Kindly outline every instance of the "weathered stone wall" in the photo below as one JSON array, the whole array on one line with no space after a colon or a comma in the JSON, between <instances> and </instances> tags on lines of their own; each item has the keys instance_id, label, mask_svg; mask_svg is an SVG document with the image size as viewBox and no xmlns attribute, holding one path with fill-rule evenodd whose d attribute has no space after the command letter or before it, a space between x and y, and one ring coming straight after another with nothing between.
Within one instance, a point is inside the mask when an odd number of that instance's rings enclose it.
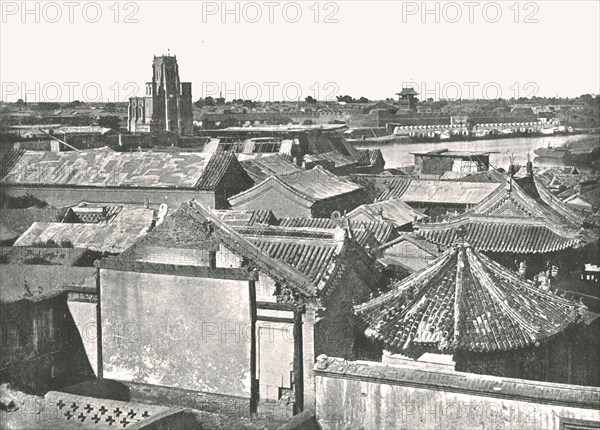
<instances>
[{"instance_id":1,"label":"weathered stone wall","mask_svg":"<svg viewBox=\"0 0 600 430\"><path fill-rule=\"evenodd\" d=\"M22 300L0 304L0 377L1 382L10 382L20 389L35 393L41 393L53 388L79 382L80 378L92 378L94 374L88 360L77 328L67 306L67 293L62 293L51 297L34 300Z\"/></svg>"},{"instance_id":2,"label":"weathered stone wall","mask_svg":"<svg viewBox=\"0 0 600 430\"><path fill-rule=\"evenodd\" d=\"M241 281L140 273L101 269L101 293L102 361L104 378L186 390L246 398L250 399L250 331L249 290L248 281Z\"/></svg>"},{"instance_id":3,"label":"weathered stone wall","mask_svg":"<svg viewBox=\"0 0 600 430\"><path fill-rule=\"evenodd\" d=\"M595 427L572 427L577 428L596 428L600 426L600 389L569 385L562 385L454 372L444 372L439 370L418 368L410 364L403 366L387 366L370 362L347 362L343 360L321 357L315 367L315 379L318 422L323 429L440 429L507 429L556 430L563 429L566 423L594 423Z\"/></svg>"}]
</instances>

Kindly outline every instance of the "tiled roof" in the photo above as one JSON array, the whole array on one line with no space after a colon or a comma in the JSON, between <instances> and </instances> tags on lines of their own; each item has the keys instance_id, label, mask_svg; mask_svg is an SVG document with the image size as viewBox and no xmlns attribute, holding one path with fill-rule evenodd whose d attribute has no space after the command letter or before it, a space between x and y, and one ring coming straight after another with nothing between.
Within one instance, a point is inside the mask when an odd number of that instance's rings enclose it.
<instances>
[{"instance_id":1,"label":"tiled roof","mask_svg":"<svg viewBox=\"0 0 600 430\"><path fill-rule=\"evenodd\" d=\"M373 201L387 200L402 195L412 180L409 176L403 174L401 175L395 175L388 172L384 172L380 174L356 174L348 175L347 179L364 187Z\"/></svg>"},{"instance_id":2,"label":"tiled roof","mask_svg":"<svg viewBox=\"0 0 600 430\"><path fill-rule=\"evenodd\" d=\"M397 198L405 202L410 203L442 204L465 205L475 205L481 202L501 185L497 183L488 183L468 182L412 180L402 194L397 193L393 197ZM383 200L383 196L378 199Z\"/></svg>"},{"instance_id":3,"label":"tiled roof","mask_svg":"<svg viewBox=\"0 0 600 430\"><path fill-rule=\"evenodd\" d=\"M391 199L374 203L362 205L347 214L348 218L353 219L357 218L362 219L367 218L373 221L388 221L392 223L397 227L401 227L426 218L427 216L420 212L412 208L407 204L398 200Z\"/></svg>"},{"instance_id":4,"label":"tiled roof","mask_svg":"<svg viewBox=\"0 0 600 430\"><path fill-rule=\"evenodd\" d=\"M242 211L234 210L217 210L213 211L215 215L224 222L230 225L247 226L259 225L263 224L268 225L275 225L278 223L277 219L271 210L264 209L266 210L240 210Z\"/></svg>"},{"instance_id":5,"label":"tiled roof","mask_svg":"<svg viewBox=\"0 0 600 430\"><path fill-rule=\"evenodd\" d=\"M400 235L396 238L383 244L378 250L383 251L388 248L402 242L407 241L426 252L434 256L438 256L441 252L438 246L413 233L406 233Z\"/></svg>"},{"instance_id":6,"label":"tiled roof","mask_svg":"<svg viewBox=\"0 0 600 430\"><path fill-rule=\"evenodd\" d=\"M393 224L387 221L356 221L350 220L350 226L353 231L361 229L360 230L370 231L376 240L381 244L385 243L395 237L394 228ZM281 218L278 224L282 227L305 228L334 229L336 225L336 222L329 218ZM357 239L357 241L362 244L362 241ZM357 237L359 234L357 231L356 233Z\"/></svg>"},{"instance_id":7,"label":"tiled roof","mask_svg":"<svg viewBox=\"0 0 600 430\"><path fill-rule=\"evenodd\" d=\"M577 246L580 242L576 235L569 237L564 237L561 232L555 232L546 226L544 222L526 224L521 220L510 220L499 218L476 219L472 218L468 223L448 223L442 228L418 228L417 233L433 243L448 246L456 242L457 237L455 231L460 225L465 225L467 229L467 239L477 250L502 253L544 253L557 251Z\"/></svg>"},{"instance_id":8,"label":"tiled roof","mask_svg":"<svg viewBox=\"0 0 600 430\"><path fill-rule=\"evenodd\" d=\"M493 169L490 170L471 174L455 179L451 179L451 181L468 182L491 183L504 183L506 180L506 174Z\"/></svg>"},{"instance_id":9,"label":"tiled roof","mask_svg":"<svg viewBox=\"0 0 600 430\"><path fill-rule=\"evenodd\" d=\"M261 251L273 258L291 266L302 273L310 279L319 291L324 288L334 271L341 251L340 242L336 240L333 231L321 230L283 228L272 227L263 229L257 228L249 228L235 229Z\"/></svg>"},{"instance_id":10,"label":"tiled roof","mask_svg":"<svg viewBox=\"0 0 600 430\"><path fill-rule=\"evenodd\" d=\"M218 216L193 201L182 203L179 209L169 215L162 224L156 227L152 232L141 238L137 242L118 257L118 261L135 261L139 258L139 254L146 246L158 246L166 248L174 248L214 250L221 244L234 253L245 258L259 269L269 274L275 281L285 285L289 285L306 297L312 297L316 291L313 281L303 273L260 250Z\"/></svg>"},{"instance_id":11,"label":"tiled roof","mask_svg":"<svg viewBox=\"0 0 600 430\"><path fill-rule=\"evenodd\" d=\"M582 320L587 311L583 305L563 299L541 290L533 283L517 275L465 244L450 249L428 267L395 284L389 292L355 308L355 312L366 327L365 335L383 342L386 349L396 352L407 350L414 346L428 346L435 350L485 352L514 350L536 345Z\"/></svg>"},{"instance_id":12,"label":"tiled roof","mask_svg":"<svg viewBox=\"0 0 600 430\"><path fill-rule=\"evenodd\" d=\"M226 172L232 162L237 162L236 159L235 154L231 152L219 152L213 154L210 157L204 169L194 187L200 190L214 190L217 186ZM184 164L192 162L192 156L197 156L200 154L189 154L192 155L189 161L185 159L178 161L177 167L179 163ZM179 154L180 156L184 154Z\"/></svg>"},{"instance_id":13,"label":"tiled roof","mask_svg":"<svg viewBox=\"0 0 600 430\"><path fill-rule=\"evenodd\" d=\"M318 133L308 136L308 153L313 154L322 154L337 150L342 155L349 156L356 162L359 158L358 150L353 145L346 141L341 133L337 132L318 132Z\"/></svg>"},{"instance_id":14,"label":"tiled roof","mask_svg":"<svg viewBox=\"0 0 600 430\"><path fill-rule=\"evenodd\" d=\"M21 149L19 150L14 150L4 153L0 153L0 180L7 174L11 171L14 166L25 153L25 150Z\"/></svg>"},{"instance_id":15,"label":"tiled roof","mask_svg":"<svg viewBox=\"0 0 600 430\"><path fill-rule=\"evenodd\" d=\"M564 224L569 228L579 228L581 224L581 219L573 210L566 205L537 180L529 175L515 180L516 186L512 187L515 193L519 193L523 191L525 197L538 204L541 215L548 217L553 221L560 224Z\"/></svg>"},{"instance_id":16,"label":"tiled roof","mask_svg":"<svg viewBox=\"0 0 600 430\"><path fill-rule=\"evenodd\" d=\"M304 199L312 203L346 194L357 192L364 189L358 185L340 178L319 166L310 170L284 175L270 177L261 183L229 199L231 203L234 207L236 202L248 198L263 189L278 184Z\"/></svg>"},{"instance_id":17,"label":"tiled roof","mask_svg":"<svg viewBox=\"0 0 600 430\"><path fill-rule=\"evenodd\" d=\"M315 154L308 154L304 156L304 160L308 167L323 161L331 162L335 168L339 168L351 166L357 163L355 159L348 155L343 155L339 150L330 151L330 152Z\"/></svg>"},{"instance_id":18,"label":"tiled roof","mask_svg":"<svg viewBox=\"0 0 600 430\"><path fill-rule=\"evenodd\" d=\"M26 151L1 181L5 183L102 187L142 187L165 188L197 188L203 190L213 190L219 182L232 161L237 162L234 155L228 152L222 152L213 154L199 153L183 153L145 152L119 153L106 148L96 150L60 152L42 152Z\"/></svg>"},{"instance_id":19,"label":"tiled roof","mask_svg":"<svg viewBox=\"0 0 600 430\"><path fill-rule=\"evenodd\" d=\"M153 209L125 207L115 207L110 210L113 214L109 219L95 223L61 223L55 222L51 223L39 222L34 223L14 244L14 246L29 246L50 241L57 243L68 241L75 247L101 252L120 253L132 245L138 238L146 233L151 226L154 213Z\"/></svg>"},{"instance_id":20,"label":"tiled roof","mask_svg":"<svg viewBox=\"0 0 600 430\"><path fill-rule=\"evenodd\" d=\"M406 191L412 181L409 177L393 177L385 176L385 188L377 198L376 201L383 201L395 198L402 196Z\"/></svg>"},{"instance_id":21,"label":"tiled roof","mask_svg":"<svg viewBox=\"0 0 600 430\"><path fill-rule=\"evenodd\" d=\"M416 95L420 94L418 93L412 88L403 88L401 92L400 93L396 93L396 95L404 96L405 95Z\"/></svg>"},{"instance_id":22,"label":"tiled roof","mask_svg":"<svg viewBox=\"0 0 600 430\"><path fill-rule=\"evenodd\" d=\"M288 160L290 158L277 154L267 155L263 156L259 154L253 155L241 154L237 156L240 163L253 180L257 183L261 182L270 176L287 174L301 171L304 170Z\"/></svg>"},{"instance_id":23,"label":"tiled roof","mask_svg":"<svg viewBox=\"0 0 600 430\"><path fill-rule=\"evenodd\" d=\"M540 185L530 181L536 191L537 199L525 192L517 182L503 184L483 202L466 212L442 222L416 224L415 229L417 233L431 242L446 246L454 244L457 238L456 229L460 226L466 227L467 234L466 239L472 246L481 251L520 253L547 253L577 246L589 240L581 230L582 222L572 211ZM520 183L530 183L524 180Z\"/></svg>"}]
</instances>

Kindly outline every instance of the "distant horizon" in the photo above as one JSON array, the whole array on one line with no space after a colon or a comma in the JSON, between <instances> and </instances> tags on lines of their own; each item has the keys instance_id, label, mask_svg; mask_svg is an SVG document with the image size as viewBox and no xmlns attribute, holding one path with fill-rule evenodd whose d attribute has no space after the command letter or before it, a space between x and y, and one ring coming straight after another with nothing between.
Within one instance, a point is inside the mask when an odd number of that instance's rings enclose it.
<instances>
[{"instance_id":1,"label":"distant horizon","mask_svg":"<svg viewBox=\"0 0 600 430\"><path fill-rule=\"evenodd\" d=\"M446 102L450 103L463 101L468 102L486 102L502 101L520 103L532 102L538 99L543 99L548 100L552 99L563 100L575 100L587 95L595 98L600 96L600 94L592 93L585 93L580 95L571 97L563 96L537 96L523 100L507 98L495 99L474 98L468 99L440 99L432 101L434 102ZM84 105L104 105L110 103L127 105L129 101L114 101L110 100L98 101L84 101L80 100L62 101L39 101L35 102L23 100L23 103L28 105L47 104L56 104L67 105L75 102L79 102ZM376 99L371 99L367 102L354 102L348 103L335 100L316 100L317 103L331 103L343 105L362 104L370 104L379 102L394 103L398 102L398 98ZM254 102L260 104L299 103L311 104L303 100L251 100ZM1 104L17 104L19 100L9 101L0 100ZM231 103L235 100L240 99L226 99L224 103ZM419 103L429 102L428 100L420 99L417 97ZM193 97L193 104L200 99ZM222 105L216 105L213 107L224 106ZM215 100L217 97L213 97Z\"/></svg>"}]
</instances>

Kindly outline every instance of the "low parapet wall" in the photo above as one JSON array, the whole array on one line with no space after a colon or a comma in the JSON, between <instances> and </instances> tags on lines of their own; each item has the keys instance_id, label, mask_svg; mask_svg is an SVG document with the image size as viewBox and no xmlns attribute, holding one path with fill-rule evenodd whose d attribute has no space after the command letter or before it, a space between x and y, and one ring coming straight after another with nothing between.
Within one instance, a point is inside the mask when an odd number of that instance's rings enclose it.
<instances>
[{"instance_id":1,"label":"low parapet wall","mask_svg":"<svg viewBox=\"0 0 600 430\"><path fill-rule=\"evenodd\" d=\"M486 428L556 430L575 428L600 428L600 388L538 382L456 372L424 367L409 362L405 365L387 365L371 362L350 362L340 359L320 356L315 367L317 420L322 429L370 428L385 429L479 429Z\"/></svg>"}]
</instances>

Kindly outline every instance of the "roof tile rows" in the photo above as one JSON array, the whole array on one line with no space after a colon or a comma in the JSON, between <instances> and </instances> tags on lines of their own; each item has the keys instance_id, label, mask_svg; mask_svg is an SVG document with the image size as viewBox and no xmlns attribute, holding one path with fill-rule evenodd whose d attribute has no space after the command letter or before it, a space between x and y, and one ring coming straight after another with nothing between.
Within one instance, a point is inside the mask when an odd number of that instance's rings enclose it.
<instances>
[{"instance_id":1,"label":"roof tile rows","mask_svg":"<svg viewBox=\"0 0 600 430\"><path fill-rule=\"evenodd\" d=\"M399 200L391 199L374 203L362 205L355 209L347 215L350 219L361 219L366 218L373 221L387 221L392 223L397 227L401 227L426 218L427 216L411 207L407 204Z\"/></svg>"},{"instance_id":2,"label":"roof tile rows","mask_svg":"<svg viewBox=\"0 0 600 430\"><path fill-rule=\"evenodd\" d=\"M357 192L364 189L362 187L354 183L340 178L324 169L320 165L312 169L284 175L270 177L264 181L250 189L243 192L229 199L234 207L238 201L243 201L256 193L261 189L272 185L276 183L282 186L304 199L312 203L346 194Z\"/></svg>"},{"instance_id":3,"label":"roof tile rows","mask_svg":"<svg viewBox=\"0 0 600 430\"><path fill-rule=\"evenodd\" d=\"M370 231L376 240L382 245L395 237L394 228L393 224L388 221L356 221L350 220L350 226L352 230L359 230ZM282 227L304 228L323 229L333 229L337 226L336 222L329 218L281 218L279 224ZM359 237L361 233L357 231L357 241L360 243Z\"/></svg>"},{"instance_id":4,"label":"roof tile rows","mask_svg":"<svg viewBox=\"0 0 600 430\"><path fill-rule=\"evenodd\" d=\"M512 181L501 186L485 200L466 212L441 222L431 223L419 223L415 225L416 232L431 242L445 246L450 246L455 243L457 237L455 232L458 227L462 226L466 228L466 237L470 244L481 251L520 253L548 253L578 246L594 239L594 235L581 229L583 221L541 185L530 178L523 178L520 182ZM528 187L527 193L521 186Z\"/></svg>"},{"instance_id":5,"label":"roof tile rows","mask_svg":"<svg viewBox=\"0 0 600 430\"><path fill-rule=\"evenodd\" d=\"M544 253L553 252L577 246L580 242L577 237L565 237L559 232L554 232L542 223L536 224L518 222L496 218L497 219L479 220L474 219L466 223L449 223L440 229L430 228L420 228L417 233L431 242L445 246L450 246L457 241L456 228L460 225L465 225L467 230L467 241L473 245L477 250L501 253Z\"/></svg>"},{"instance_id":6,"label":"roof tile rows","mask_svg":"<svg viewBox=\"0 0 600 430\"><path fill-rule=\"evenodd\" d=\"M251 230L236 230L261 251L273 258L291 266L305 275L316 285L322 285L327 281L338 259L339 249L332 233L322 234L315 238L315 233L302 234L302 232L289 230L279 235L271 230L262 231L253 229Z\"/></svg>"},{"instance_id":7,"label":"roof tile rows","mask_svg":"<svg viewBox=\"0 0 600 430\"><path fill-rule=\"evenodd\" d=\"M227 151L213 154L199 153L185 153L143 152L119 153L106 148L96 150L59 152L45 152L25 151L5 175L2 181L6 183L76 186L115 187L197 188L203 190L213 190L227 170L235 156Z\"/></svg>"},{"instance_id":8,"label":"roof tile rows","mask_svg":"<svg viewBox=\"0 0 600 430\"><path fill-rule=\"evenodd\" d=\"M242 166L256 183L260 182L266 179L270 176L279 175L283 175L302 171L302 169L293 163L289 161L288 157L283 156L279 154L273 154L264 156L258 155L251 155L241 154L237 156Z\"/></svg>"},{"instance_id":9,"label":"roof tile rows","mask_svg":"<svg viewBox=\"0 0 600 430\"><path fill-rule=\"evenodd\" d=\"M335 150L330 152L315 154L308 154L304 156L304 160L309 168L323 161L331 163L333 167L337 169L354 165L358 162L351 156L342 154L339 150Z\"/></svg>"},{"instance_id":10,"label":"roof tile rows","mask_svg":"<svg viewBox=\"0 0 600 430\"><path fill-rule=\"evenodd\" d=\"M385 190L377 197L376 201L382 201L395 198L402 196L409 186L411 182L411 179L406 177L401 177L397 178L386 178Z\"/></svg>"},{"instance_id":11,"label":"roof tile rows","mask_svg":"<svg viewBox=\"0 0 600 430\"><path fill-rule=\"evenodd\" d=\"M365 334L384 343L386 348L395 352L405 351L414 346L425 346L437 351L461 351L484 352L513 350L539 344L573 324L582 321L587 311L584 306L541 290L533 283L515 274L464 244L450 249L428 267L395 284L389 292L355 308L356 313L366 328Z\"/></svg>"}]
</instances>

